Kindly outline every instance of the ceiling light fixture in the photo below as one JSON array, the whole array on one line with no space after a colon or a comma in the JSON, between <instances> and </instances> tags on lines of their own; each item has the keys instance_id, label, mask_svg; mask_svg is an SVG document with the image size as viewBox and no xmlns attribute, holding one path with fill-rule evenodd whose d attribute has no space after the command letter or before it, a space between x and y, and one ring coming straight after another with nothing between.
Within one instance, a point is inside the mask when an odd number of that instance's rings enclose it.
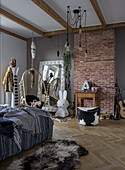
<instances>
[{"instance_id":1,"label":"ceiling light fixture","mask_svg":"<svg viewBox=\"0 0 125 170\"><path fill-rule=\"evenodd\" d=\"M69 36L69 26L70 24L73 28L75 26L76 29L78 26L79 30L79 51L82 51L82 38L81 40L82 32L82 24L81 22L83 18L85 19L85 54L87 54L87 46L86 31L87 33L86 26L86 20L87 16L86 11L85 9L82 13L81 6L80 6L76 9L72 10L74 11L72 12L71 13L70 6L67 6L67 37L65 46L66 50L66 51L70 51ZM83 17L85 16L85 18Z\"/></svg>"}]
</instances>

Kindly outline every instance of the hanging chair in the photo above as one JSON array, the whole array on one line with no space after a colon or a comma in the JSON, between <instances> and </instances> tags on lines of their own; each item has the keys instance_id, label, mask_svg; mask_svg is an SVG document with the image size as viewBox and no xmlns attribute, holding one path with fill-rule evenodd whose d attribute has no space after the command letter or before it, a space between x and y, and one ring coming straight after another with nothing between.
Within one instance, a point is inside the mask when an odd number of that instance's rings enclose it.
<instances>
[{"instance_id":1,"label":"hanging chair","mask_svg":"<svg viewBox=\"0 0 125 170\"><path fill-rule=\"evenodd\" d=\"M44 82L42 79L42 74L38 71L32 68L27 70L23 73L21 80L19 84L20 86L20 103L26 106L29 106L31 102L35 101L33 100L40 101L44 101L42 102L46 103L47 94ZM44 94L43 92L44 90Z\"/></svg>"}]
</instances>

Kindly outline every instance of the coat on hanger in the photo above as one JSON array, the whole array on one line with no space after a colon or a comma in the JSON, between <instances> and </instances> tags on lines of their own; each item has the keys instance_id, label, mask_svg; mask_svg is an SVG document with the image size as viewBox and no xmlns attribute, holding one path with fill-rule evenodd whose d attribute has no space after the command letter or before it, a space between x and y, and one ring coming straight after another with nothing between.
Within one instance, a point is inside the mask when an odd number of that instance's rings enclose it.
<instances>
[{"instance_id":1,"label":"coat on hanger","mask_svg":"<svg viewBox=\"0 0 125 170\"><path fill-rule=\"evenodd\" d=\"M14 83L13 76L12 67L9 66L7 70L2 83L5 85L5 92L13 92Z\"/></svg>"}]
</instances>

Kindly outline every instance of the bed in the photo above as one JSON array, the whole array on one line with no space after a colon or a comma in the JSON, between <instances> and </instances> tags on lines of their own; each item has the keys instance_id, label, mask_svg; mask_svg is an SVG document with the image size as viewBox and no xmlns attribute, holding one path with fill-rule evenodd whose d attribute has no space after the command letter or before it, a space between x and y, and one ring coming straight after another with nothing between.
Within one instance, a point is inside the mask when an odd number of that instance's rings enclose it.
<instances>
[{"instance_id":1,"label":"bed","mask_svg":"<svg viewBox=\"0 0 125 170\"><path fill-rule=\"evenodd\" d=\"M52 138L53 130L53 122L50 116L49 112L44 111L40 109L31 107L26 107L12 108L8 106L0 106L0 160L3 160L9 157L17 154L23 151L28 149L33 146L41 142Z\"/></svg>"}]
</instances>

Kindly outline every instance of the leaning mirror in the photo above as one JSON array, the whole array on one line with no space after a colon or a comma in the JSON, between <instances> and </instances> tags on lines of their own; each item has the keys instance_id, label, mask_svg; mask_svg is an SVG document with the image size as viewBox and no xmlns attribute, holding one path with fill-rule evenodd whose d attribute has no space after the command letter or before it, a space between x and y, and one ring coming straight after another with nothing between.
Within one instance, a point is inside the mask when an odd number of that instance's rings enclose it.
<instances>
[{"instance_id":1,"label":"leaning mirror","mask_svg":"<svg viewBox=\"0 0 125 170\"><path fill-rule=\"evenodd\" d=\"M40 61L39 67L39 71L42 75L43 80L45 83L46 89L48 96L48 98L46 104L48 107L51 106L56 106L57 101L59 98L59 91L60 89L63 90L65 89L65 85L64 68L64 61L62 60L55 60L51 61Z\"/></svg>"}]
</instances>

